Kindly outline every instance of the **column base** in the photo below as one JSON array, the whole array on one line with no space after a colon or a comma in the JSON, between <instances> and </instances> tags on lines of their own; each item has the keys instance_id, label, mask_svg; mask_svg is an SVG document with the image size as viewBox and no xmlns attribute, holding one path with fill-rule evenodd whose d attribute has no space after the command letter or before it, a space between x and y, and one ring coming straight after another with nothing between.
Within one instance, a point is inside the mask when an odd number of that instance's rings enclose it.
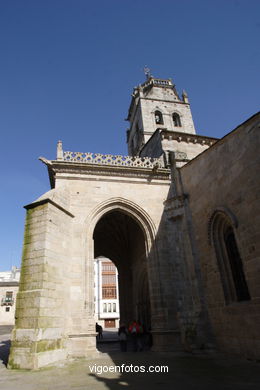
<instances>
[{"instance_id":1,"label":"column base","mask_svg":"<svg viewBox=\"0 0 260 390\"><path fill-rule=\"evenodd\" d=\"M98 354L96 347L96 333L91 333L93 334L79 334L69 335L66 343L68 354L71 357L82 357L89 358L96 357Z\"/></svg>"},{"instance_id":2,"label":"column base","mask_svg":"<svg viewBox=\"0 0 260 390\"><path fill-rule=\"evenodd\" d=\"M60 328L50 328L46 329L38 328L32 329L14 328L12 332L10 353L8 363L8 369L27 369L31 370L40 368L49 365L54 365L58 362L67 359L67 353L65 345L65 341Z\"/></svg>"}]
</instances>

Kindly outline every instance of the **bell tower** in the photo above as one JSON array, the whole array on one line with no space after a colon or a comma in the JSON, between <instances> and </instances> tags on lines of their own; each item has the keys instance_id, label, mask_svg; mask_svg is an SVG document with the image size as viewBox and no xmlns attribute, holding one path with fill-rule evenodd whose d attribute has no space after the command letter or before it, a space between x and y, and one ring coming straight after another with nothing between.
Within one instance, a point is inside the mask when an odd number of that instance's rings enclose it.
<instances>
[{"instance_id":1,"label":"bell tower","mask_svg":"<svg viewBox=\"0 0 260 390\"><path fill-rule=\"evenodd\" d=\"M171 79L164 79L154 78L150 73L149 69L145 67L145 72L147 79L144 83L134 88L127 118L130 124L127 134L128 155L139 155L141 150L157 129L161 129L169 131L192 134L196 134L189 104L187 93L183 90L182 97L179 96L174 84Z\"/></svg>"}]
</instances>

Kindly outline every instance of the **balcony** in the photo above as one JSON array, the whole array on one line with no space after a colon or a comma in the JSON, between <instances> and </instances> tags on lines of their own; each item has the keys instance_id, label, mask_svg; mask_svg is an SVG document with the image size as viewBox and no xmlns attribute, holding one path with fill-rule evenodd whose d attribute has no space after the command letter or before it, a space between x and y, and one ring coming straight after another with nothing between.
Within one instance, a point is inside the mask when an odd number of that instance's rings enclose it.
<instances>
[{"instance_id":1,"label":"balcony","mask_svg":"<svg viewBox=\"0 0 260 390\"><path fill-rule=\"evenodd\" d=\"M14 304L14 300L13 298L9 298L3 297L5 298L2 298L1 302L1 306L13 306Z\"/></svg>"}]
</instances>

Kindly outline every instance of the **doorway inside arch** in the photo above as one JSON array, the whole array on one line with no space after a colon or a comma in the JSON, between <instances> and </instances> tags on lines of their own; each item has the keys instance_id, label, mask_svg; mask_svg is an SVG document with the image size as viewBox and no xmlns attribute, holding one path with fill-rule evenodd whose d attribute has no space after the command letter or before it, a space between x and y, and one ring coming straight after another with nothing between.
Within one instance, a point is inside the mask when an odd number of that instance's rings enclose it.
<instances>
[{"instance_id":1,"label":"doorway inside arch","mask_svg":"<svg viewBox=\"0 0 260 390\"><path fill-rule=\"evenodd\" d=\"M148 281L146 252L145 237L142 229L137 221L131 216L120 210L116 210L108 212L102 216L95 226L93 237L94 241L94 257L97 258L101 256L111 260L115 265L118 271L119 302L120 306L120 321L128 324L134 320L140 321L146 330L150 330L151 326L150 301Z\"/></svg>"}]
</instances>

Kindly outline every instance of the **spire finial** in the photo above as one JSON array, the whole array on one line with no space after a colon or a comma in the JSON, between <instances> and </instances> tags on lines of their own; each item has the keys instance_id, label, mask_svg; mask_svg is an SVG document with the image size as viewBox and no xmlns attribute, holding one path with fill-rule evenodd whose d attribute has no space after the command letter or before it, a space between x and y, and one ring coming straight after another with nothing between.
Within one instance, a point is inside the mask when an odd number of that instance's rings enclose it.
<instances>
[{"instance_id":1,"label":"spire finial","mask_svg":"<svg viewBox=\"0 0 260 390\"><path fill-rule=\"evenodd\" d=\"M63 155L62 142L60 139L57 144L57 160L63 160Z\"/></svg>"},{"instance_id":2,"label":"spire finial","mask_svg":"<svg viewBox=\"0 0 260 390\"><path fill-rule=\"evenodd\" d=\"M152 78L151 71L146 64L145 67L143 69L147 79L148 80L151 76Z\"/></svg>"}]
</instances>

